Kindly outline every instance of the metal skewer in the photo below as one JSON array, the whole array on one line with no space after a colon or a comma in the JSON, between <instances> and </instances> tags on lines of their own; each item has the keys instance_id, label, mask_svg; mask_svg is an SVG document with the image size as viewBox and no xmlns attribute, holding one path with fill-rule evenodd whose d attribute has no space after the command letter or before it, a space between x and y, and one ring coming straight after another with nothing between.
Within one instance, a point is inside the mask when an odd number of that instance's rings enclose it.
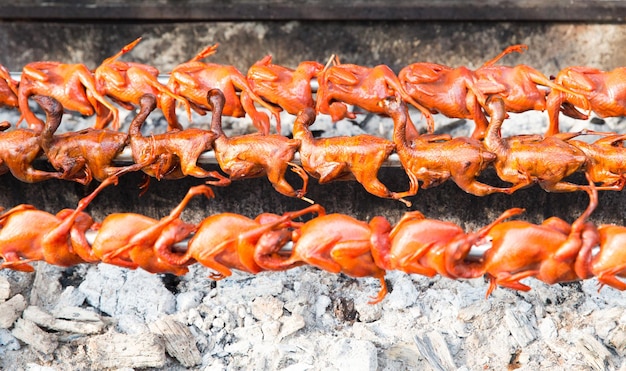
<instances>
[{"instance_id":1,"label":"metal skewer","mask_svg":"<svg viewBox=\"0 0 626 371\"><path fill-rule=\"evenodd\" d=\"M132 150L127 146L114 160L114 162L121 163L133 163ZM198 159L198 164L217 164L217 162L214 151L207 151L202 153ZM384 166L389 167L401 167L401 164L398 155L394 153L390 155L386 162L384 162ZM301 164L299 155L297 151L292 162L297 164ZM41 158L45 161L45 156Z\"/></svg>"},{"instance_id":2,"label":"metal skewer","mask_svg":"<svg viewBox=\"0 0 626 371\"><path fill-rule=\"evenodd\" d=\"M169 74L159 74L157 78L158 82L164 85L166 85L169 80L170 76ZM13 80L20 81L21 79L22 73L20 72L10 72L10 76ZM314 77L311 81L310 85L313 92L316 92L319 86L317 81Z\"/></svg>"},{"instance_id":3,"label":"metal skewer","mask_svg":"<svg viewBox=\"0 0 626 371\"><path fill-rule=\"evenodd\" d=\"M467 260L472 261L477 261L482 259L486 251L491 248L491 243L486 244L478 245L473 246L470 251L468 255ZM187 246L189 241L191 237L173 245L172 250L179 253L183 253L187 250ZM98 231L86 231L86 237L89 244L93 244L97 235ZM293 243L289 241L282 249L282 251L291 251L292 249ZM593 256L599 252L599 247L595 247L593 250Z\"/></svg>"},{"instance_id":4,"label":"metal skewer","mask_svg":"<svg viewBox=\"0 0 626 371\"><path fill-rule=\"evenodd\" d=\"M491 247L490 244L485 244L478 246L473 246L468 256L468 260L472 261L476 261L481 259L486 251ZM172 250L178 253L183 253L187 251L188 243L191 237L172 245ZM97 235L98 231L86 231L86 239L89 244L93 244ZM293 244L292 242L288 242L280 251L291 251Z\"/></svg>"}]
</instances>

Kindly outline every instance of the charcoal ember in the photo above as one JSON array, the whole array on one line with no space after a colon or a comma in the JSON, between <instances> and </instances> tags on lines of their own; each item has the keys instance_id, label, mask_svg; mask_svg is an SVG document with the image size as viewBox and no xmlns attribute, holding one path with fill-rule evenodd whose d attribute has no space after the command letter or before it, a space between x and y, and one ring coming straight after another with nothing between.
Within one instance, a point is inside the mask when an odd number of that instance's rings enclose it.
<instances>
[{"instance_id":1,"label":"charcoal ember","mask_svg":"<svg viewBox=\"0 0 626 371\"><path fill-rule=\"evenodd\" d=\"M56 318L51 314L36 306L29 306L22 314L23 318L31 321L37 325L51 330L82 334L96 334L102 332L105 326L104 322L98 319L89 321L69 320Z\"/></svg>"},{"instance_id":2,"label":"charcoal ember","mask_svg":"<svg viewBox=\"0 0 626 371\"><path fill-rule=\"evenodd\" d=\"M295 313L289 316L284 316L279 319L282 324L278 338L283 339L295 333L299 330L305 327L306 324L304 318L300 315Z\"/></svg>"},{"instance_id":3,"label":"charcoal ember","mask_svg":"<svg viewBox=\"0 0 626 371\"><path fill-rule=\"evenodd\" d=\"M359 340L347 338L343 338L337 340L334 346L329 349L330 363L339 369L372 370L376 370L378 367L378 357L376 348L374 344L365 340Z\"/></svg>"},{"instance_id":4,"label":"charcoal ember","mask_svg":"<svg viewBox=\"0 0 626 371\"><path fill-rule=\"evenodd\" d=\"M508 307L505 311L505 322L514 339L516 340L520 347L524 347L536 339L536 329L531 322L529 318L525 313L512 310Z\"/></svg>"},{"instance_id":5,"label":"charcoal ember","mask_svg":"<svg viewBox=\"0 0 626 371\"><path fill-rule=\"evenodd\" d=\"M21 294L17 294L10 299L0 304L0 328L8 329L13 325L16 320L20 317L23 310L27 308L27 303L25 299Z\"/></svg>"},{"instance_id":6,"label":"charcoal ember","mask_svg":"<svg viewBox=\"0 0 626 371\"><path fill-rule=\"evenodd\" d=\"M62 319L78 321L91 322L101 322L103 318L93 310L79 307L67 306L63 306L54 309L51 314L58 319Z\"/></svg>"},{"instance_id":7,"label":"charcoal ember","mask_svg":"<svg viewBox=\"0 0 626 371\"><path fill-rule=\"evenodd\" d=\"M109 332L109 333L89 338L86 345L87 349L87 354L91 362L91 366L95 369L121 368L125 367L134 368L162 367L166 364L165 347L164 343L158 335L147 333L132 335Z\"/></svg>"},{"instance_id":8,"label":"charcoal ember","mask_svg":"<svg viewBox=\"0 0 626 371\"><path fill-rule=\"evenodd\" d=\"M422 336L418 335L414 336L415 343L420 353L434 370L447 370L456 368L453 359L446 342L442 335L436 331L432 331Z\"/></svg>"},{"instance_id":9,"label":"charcoal ember","mask_svg":"<svg viewBox=\"0 0 626 371\"><path fill-rule=\"evenodd\" d=\"M9 280L5 277L0 276L0 303L8 299L10 296L11 291L10 290L10 284Z\"/></svg>"},{"instance_id":10,"label":"charcoal ember","mask_svg":"<svg viewBox=\"0 0 626 371\"><path fill-rule=\"evenodd\" d=\"M159 277L142 270L133 271L105 264L101 264L88 270L84 281L78 288L86 297L86 301L95 308L111 316L118 316L131 313L128 324L132 327L134 322L143 323L147 320L154 320L163 314L169 314L175 311L176 303L174 295L165 288Z\"/></svg>"},{"instance_id":11,"label":"charcoal ember","mask_svg":"<svg viewBox=\"0 0 626 371\"><path fill-rule=\"evenodd\" d=\"M54 308L75 307L80 307L84 303L86 298L85 294L73 286L67 286L60 295L56 304Z\"/></svg>"},{"instance_id":12,"label":"charcoal ember","mask_svg":"<svg viewBox=\"0 0 626 371\"><path fill-rule=\"evenodd\" d=\"M283 314L283 309L284 303L278 299L274 297L270 296L271 297L261 297L256 299L252 301L252 307L251 305L252 314L256 319L262 321L271 319L278 320Z\"/></svg>"},{"instance_id":13,"label":"charcoal ember","mask_svg":"<svg viewBox=\"0 0 626 371\"><path fill-rule=\"evenodd\" d=\"M17 338L12 335L11 331L4 329L0 329L0 357L5 352L19 350L21 346Z\"/></svg>"},{"instance_id":14,"label":"charcoal ember","mask_svg":"<svg viewBox=\"0 0 626 371\"><path fill-rule=\"evenodd\" d=\"M192 334L188 328L179 322L167 316L148 324L149 329L152 333L160 336L164 339L166 350L171 356L176 358L184 367L192 367L202 363L201 355L196 346L194 338Z\"/></svg>"},{"instance_id":15,"label":"charcoal ember","mask_svg":"<svg viewBox=\"0 0 626 371\"><path fill-rule=\"evenodd\" d=\"M17 321L12 331L13 336L32 347L34 349L47 355L52 354L58 346L58 336L52 333L48 333L39 327L33 322L29 320L20 318Z\"/></svg>"},{"instance_id":16,"label":"charcoal ember","mask_svg":"<svg viewBox=\"0 0 626 371\"><path fill-rule=\"evenodd\" d=\"M597 339L593 336L589 334L580 333L578 339L575 340L574 345L576 351L583 355L585 361L590 367L597 370L608 369L613 369L615 366L611 359L611 352Z\"/></svg>"}]
</instances>

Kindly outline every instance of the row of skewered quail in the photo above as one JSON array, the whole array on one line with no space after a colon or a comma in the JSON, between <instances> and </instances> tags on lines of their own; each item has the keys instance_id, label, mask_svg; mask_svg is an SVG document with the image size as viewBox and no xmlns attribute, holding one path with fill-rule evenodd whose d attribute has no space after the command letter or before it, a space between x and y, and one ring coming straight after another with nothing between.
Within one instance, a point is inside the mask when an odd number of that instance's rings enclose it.
<instances>
[{"instance_id":1,"label":"row of skewered quail","mask_svg":"<svg viewBox=\"0 0 626 371\"><path fill-rule=\"evenodd\" d=\"M231 275L233 269L253 274L265 271L281 271L307 264L332 273L341 273L354 277L373 277L380 280L381 288L371 303L382 301L387 292L385 271L395 270L432 277L438 274L451 279L469 279L485 276L490 280L487 296L498 286L527 291L531 289L520 280L531 277L550 284L597 277L600 284L624 290L626 285L619 277L626 277L626 255L623 245L626 234L626 227L614 225L596 225L586 220L598 205L598 194L592 182L587 190L590 200L587 209L571 224L557 217L551 217L539 224L507 219L523 213L524 209L514 208L506 210L489 224L469 233L454 223L426 218L420 211L409 211L393 226L384 216L375 216L368 222L338 213L327 214L320 204L279 215L265 212L252 219L235 213L221 213L208 216L198 224L187 223L179 217L193 197L203 195L210 199L215 197L210 185L192 186L181 202L166 216L158 220L137 213L114 213L97 224L84 210L105 187L117 183L117 175L106 178L91 194L80 200L76 209L65 209L54 215L25 204L14 207L0 215L0 267L33 272L32 261L41 261L65 267L83 263L107 263L131 269L141 268L152 273L167 273L182 275L188 272L188 266L196 262L211 269L210 278L218 280ZM489 245L483 253L471 256L472 250L481 245ZM303 222L296 219L308 215L309 219ZM179 244L188 239L186 248Z\"/></svg>"},{"instance_id":2,"label":"row of skewered quail","mask_svg":"<svg viewBox=\"0 0 626 371\"><path fill-rule=\"evenodd\" d=\"M314 61L304 61L295 69L273 64L271 56L266 56L250 67L246 76L232 66L201 62L215 52L218 44L205 48L190 60L175 67L169 73L169 81L164 85L158 81L159 69L146 64L122 61L118 58L133 49L141 37L122 48L120 52L107 59L92 72L85 65L46 61L32 62L23 67L20 82L12 80L6 68L0 69L0 104L17 107L32 130L42 129L43 122L32 113L28 105L28 98L36 94L51 96L59 100L66 110L97 116L96 127L101 129L110 122L115 130L119 127L118 111L112 101L128 109L138 105L142 95L151 94L157 96L157 106L162 109L170 128L181 128L175 111L177 104L185 106L188 115L192 109L203 115L210 109L205 102L205 92L212 88L221 89L226 98L224 115L236 117L249 116L262 134L270 132L270 121L267 113L257 110L255 103L267 109L275 119L277 132L281 132L279 111L284 110L293 115L308 107L315 108L316 114L328 114L335 120L355 117L346 105L354 105L372 113L386 114L377 102L388 96L396 95L421 111L427 121L430 133L435 128L431 113L439 113L452 118L472 119L475 123L474 138L482 139L486 133L488 122L484 111L487 97L495 94L503 98L505 112L522 112L530 110L548 110L550 121L547 136L559 133L559 113L585 120L588 115L578 110L592 110L601 117L624 115L626 89L622 84L625 68L618 68L609 72L587 67L568 67L559 72L553 80L528 65L504 66L496 63L507 54L526 51L527 45L512 45L474 71L464 67L452 67L426 62L415 63L404 67L397 76L386 64L370 67L340 63L336 56L326 66ZM418 135L411 122L407 127L409 140ZM310 83L315 78L318 86L315 97Z\"/></svg>"},{"instance_id":3,"label":"row of skewered quail","mask_svg":"<svg viewBox=\"0 0 626 371\"><path fill-rule=\"evenodd\" d=\"M271 63L271 57L265 57L250 68L247 78L233 67L200 62L216 51L217 45L208 46L189 61L173 68L167 86L158 82L159 71L152 66L118 60L138 43L137 39L103 62L92 74L85 65L54 62L33 62L24 67L20 82L13 81L6 69L1 69L0 100L6 105L18 107L30 128L2 132L2 170L28 182L59 178L75 180L87 184L93 178L101 180L120 169L112 161L128 144L132 147L135 164L130 170L142 170L152 177L174 179L189 175L216 178L214 184L227 185L229 180L266 175L279 192L288 196L304 197L309 173L323 183L335 180L356 179L373 195L400 200L410 206L406 198L416 194L420 183L423 188L438 185L450 178L468 193L481 196L497 192L509 193L537 182L548 191L562 192L584 189L586 185L573 184L563 180L576 171L586 171L602 189L620 190L624 187L621 136L602 133L605 137L592 144L572 139L582 133L558 133L558 112L579 118L586 118L576 107L592 109L601 116L621 115L624 111L621 83L622 69L606 72L580 67L566 68L552 81L526 64L512 67L495 65L506 54L525 51L526 45L511 46L475 71L463 67L455 68L429 63L416 63L406 67L397 76L386 66L366 67L336 62L333 66L307 61L294 70ZM393 117L395 125L393 141L369 135L316 139L308 129L319 113L330 114L333 120L354 116L347 104ZM418 135L403 102L408 102L418 108L427 119L432 133L432 113L475 120L476 128L471 138L452 138L447 135ZM53 135L60 121L59 109L50 103L43 104L49 118L46 124L30 111L27 98L33 94L54 97L64 109L97 116L96 129ZM533 135L502 138L499 130L508 112L522 112L531 109L548 109L551 122L546 136ZM207 98L207 89L220 89L224 96L210 131L191 128L182 130L175 111L177 103L203 114L214 109L215 103ZM391 192L377 177L378 170L395 150L411 182L408 192ZM261 140L257 135L226 138L217 122L222 115L239 117L247 113L265 137ZM169 131L146 139L139 134L142 121L153 107L161 107L169 124ZM273 114L280 134L280 109L296 115L293 139L269 134L270 122L267 114L256 110L255 101ZM105 129L109 121L115 130L119 126L117 110L105 97L129 109L146 100L128 135ZM200 154L214 148L219 165L229 178L203 169L196 164ZM510 187L495 187L478 181L477 176L490 164ZM41 153L41 148L59 173L38 171L30 165ZM296 191L283 176L289 166L302 178L303 186ZM315 77L319 86L314 98L310 83ZM302 167L293 162L295 151L299 151ZM146 95L153 95L153 103L147 103ZM2 128L7 130L11 124L3 122Z\"/></svg>"},{"instance_id":4,"label":"row of skewered quail","mask_svg":"<svg viewBox=\"0 0 626 371\"><path fill-rule=\"evenodd\" d=\"M302 110L295 119L292 139L278 134L248 134L229 138L222 132L221 121L225 98L218 89L207 91L207 105L213 110L210 130L197 128L175 129L145 137L141 133L141 127L156 105L155 96L145 95L140 99L141 109L132 122L128 133L104 129L89 128L80 131L54 134L62 119L63 108L54 98L39 96L35 98L48 114L42 132L19 128L0 133L0 159L3 170L26 182L35 182L50 179L65 179L87 184L94 178L100 181L120 171L144 171L148 176L160 179L177 179L187 176L212 179L210 185L225 186L238 179L266 176L277 191L287 196L304 198L310 175L322 182L356 179L372 195L399 200L410 206L407 198L417 194L419 187L426 188L439 185L451 178L465 192L480 196L496 193L509 194L536 183L549 192L567 192L587 189L588 185L568 182L566 178L577 171L585 171L601 189L618 190L623 189L626 164L623 154L622 135L601 133L604 137L591 144L572 139L582 133L561 133L553 136L527 135L504 138L498 133L504 120L503 100L494 95L486 101L491 121L486 138L482 141L473 138L428 134L420 135L410 142L406 137L408 112L405 102L393 96L381 100L379 104L394 121L393 141L367 134L350 137L315 138L308 127L316 121L314 111L309 108ZM379 169L394 151L397 155L410 181L409 190L401 192L390 191L378 178ZM498 187L486 184L477 179L481 172L492 165L501 179L513 184L509 187ZM197 164L200 155L212 149L218 164L226 176L217 171L208 171ZM127 146L131 148L134 163L123 167L115 163L115 158ZM37 170L32 164L43 152L57 172ZM302 187L296 190L286 179L285 175L289 167L302 179ZM294 162L296 152L299 156L300 165Z\"/></svg>"}]
</instances>

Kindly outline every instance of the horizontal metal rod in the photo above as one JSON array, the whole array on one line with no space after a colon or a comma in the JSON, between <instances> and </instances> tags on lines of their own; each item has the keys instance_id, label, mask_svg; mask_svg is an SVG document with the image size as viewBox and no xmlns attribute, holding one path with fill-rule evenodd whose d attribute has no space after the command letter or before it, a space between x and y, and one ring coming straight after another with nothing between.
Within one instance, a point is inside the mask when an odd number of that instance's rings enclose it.
<instances>
[{"instance_id":1,"label":"horizontal metal rod","mask_svg":"<svg viewBox=\"0 0 626 371\"><path fill-rule=\"evenodd\" d=\"M471 261L475 261L480 260L483 256L486 250L487 250L492 246L489 244L485 244L478 246L473 246L467 258L467 259ZM191 238L191 235L190 237L173 245L171 250L180 253L184 253L187 249L188 243ZM86 231L86 237L88 244L93 244L97 235L98 231ZM280 250L285 251L291 251L293 244L292 242L289 242Z\"/></svg>"},{"instance_id":2,"label":"horizontal metal rod","mask_svg":"<svg viewBox=\"0 0 626 371\"><path fill-rule=\"evenodd\" d=\"M160 84L166 85L169 80L170 76L169 74L160 74L157 79ZM318 84L317 79L313 78L310 83L311 88L313 92L317 91L319 85ZM10 74L11 78L17 81L20 81L22 73L20 72L10 72Z\"/></svg>"},{"instance_id":3,"label":"horizontal metal rod","mask_svg":"<svg viewBox=\"0 0 626 371\"><path fill-rule=\"evenodd\" d=\"M491 248L491 243L484 243L486 244L477 245L473 245L467 257L467 261L477 261L481 260L484 256L485 252ZM190 237L184 240L177 243L172 246L172 251L175 251L179 253L184 253L187 249L188 241L192 238ZM94 241L98 232L96 231L87 231L86 236L88 243L93 244ZM282 251L291 251L293 246L293 242L289 242L283 247ZM592 249L592 256L595 256L599 251L599 247L597 246Z\"/></svg>"},{"instance_id":4,"label":"horizontal metal rod","mask_svg":"<svg viewBox=\"0 0 626 371\"><path fill-rule=\"evenodd\" d=\"M133 160L131 148L127 147L114 159L114 162L121 163L133 163ZM217 164L217 162L214 151L207 151L202 153L198 159L198 164ZM397 154L393 153L389 157L383 164L383 166L388 167L400 167L402 166L399 158ZM292 162L297 164L301 164L300 157L297 151ZM41 159L45 161L45 157Z\"/></svg>"}]
</instances>

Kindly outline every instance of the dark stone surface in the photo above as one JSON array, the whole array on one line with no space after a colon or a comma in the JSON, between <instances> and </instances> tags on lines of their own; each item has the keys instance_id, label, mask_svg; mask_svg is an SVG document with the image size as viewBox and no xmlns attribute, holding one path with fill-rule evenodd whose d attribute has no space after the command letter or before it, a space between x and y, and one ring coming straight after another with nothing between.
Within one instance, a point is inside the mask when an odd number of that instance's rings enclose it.
<instances>
[{"instance_id":1,"label":"dark stone surface","mask_svg":"<svg viewBox=\"0 0 626 371\"><path fill-rule=\"evenodd\" d=\"M577 1L559 0L548 1L534 0L517 2L497 0L482 1L478 0L440 0L436 1L414 0L391 1L387 0L353 1L348 2L339 0L301 0L297 1L267 0L260 1L242 0L233 1L213 0L179 1L175 0L152 1L140 0L129 1L109 0L95 0L78 2L63 0L46 1L38 0L16 2L0 1L0 14L6 19L88 19L117 21L130 19L167 20L185 21L194 20L287 20L291 19L308 20L446 20L466 21L470 20L493 21L505 20L560 21L606 21L621 22L624 18L625 3L618 1L596 0Z\"/></svg>"}]
</instances>

